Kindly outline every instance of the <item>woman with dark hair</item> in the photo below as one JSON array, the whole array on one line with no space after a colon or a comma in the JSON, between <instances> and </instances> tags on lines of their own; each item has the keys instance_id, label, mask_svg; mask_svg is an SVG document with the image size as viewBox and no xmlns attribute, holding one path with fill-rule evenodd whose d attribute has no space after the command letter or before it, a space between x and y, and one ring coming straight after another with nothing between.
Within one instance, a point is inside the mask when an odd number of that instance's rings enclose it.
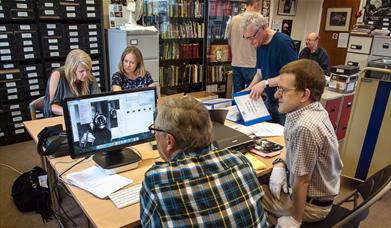
<instances>
[{"instance_id":1,"label":"woman with dark hair","mask_svg":"<svg viewBox=\"0 0 391 228\"><path fill-rule=\"evenodd\" d=\"M112 91L117 91L136 88L141 88L153 85L153 80L150 74L145 68L142 54L140 50L136 47L130 46L123 51L119 65L118 64L119 71L113 74L112 79Z\"/></svg>"}]
</instances>

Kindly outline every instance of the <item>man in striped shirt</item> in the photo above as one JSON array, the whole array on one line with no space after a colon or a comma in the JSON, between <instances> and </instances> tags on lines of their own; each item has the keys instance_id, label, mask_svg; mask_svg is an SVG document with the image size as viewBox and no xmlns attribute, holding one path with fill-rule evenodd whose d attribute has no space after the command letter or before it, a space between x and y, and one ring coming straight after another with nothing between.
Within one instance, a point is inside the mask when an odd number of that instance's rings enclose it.
<instances>
[{"instance_id":1,"label":"man in striped shirt","mask_svg":"<svg viewBox=\"0 0 391 228\"><path fill-rule=\"evenodd\" d=\"M149 128L155 135L160 156L164 161L155 163L146 173L140 195L141 226L146 227L267 227L266 217L261 204L263 193L258 181L254 170L249 162L240 152L225 150L210 151L212 136L212 124L207 110L200 102L189 96L173 98L159 106L159 111L154 125Z\"/></svg>"},{"instance_id":2,"label":"man in striped shirt","mask_svg":"<svg viewBox=\"0 0 391 228\"><path fill-rule=\"evenodd\" d=\"M281 68L279 82L275 95L279 103L279 111L286 114L286 121L284 129L284 135L286 147L286 160L276 159L273 163L273 168L269 183L269 188L264 188L265 192L263 203L265 210L278 217L277 227L300 227L302 221L309 222L315 222L324 219L330 211L335 197L339 192L342 163L338 150L338 142L327 112L319 102L325 86L325 81L322 70L318 64L312 60L302 59L290 63Z\"/></svg>"}]
</instances>

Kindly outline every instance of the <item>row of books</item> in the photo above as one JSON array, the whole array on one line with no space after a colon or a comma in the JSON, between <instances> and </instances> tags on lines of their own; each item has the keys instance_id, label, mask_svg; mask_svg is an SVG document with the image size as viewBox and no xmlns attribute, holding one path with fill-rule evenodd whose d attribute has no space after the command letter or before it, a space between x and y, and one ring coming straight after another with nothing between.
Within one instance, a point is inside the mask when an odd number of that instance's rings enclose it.
<instances>
[{"instance_id":1,"label":"row of books","mask_svg":"<svg viewBox=\"0 0 391 228\"><path fill-rule=\"evenodd\" d=\"M202 82L202 77L203 65L199 64L187 64L189 65L181 66L176 66L174 65L162 67L159 68L160 85L164 87L169 86L175 86L194 83L201 82Z\"/></svg>"},{"instance_id":2,"label":"row of books","mask_svg":"<svg viewBox=\"0 0 391 228\"><path fill-rule=\"evenodd\" d=\"M209 4L209 15L210 17L217 16L228 16L235 15L241 12L242 12L245 7L245 3L243 2L237 1L215 0L217 1L210 1Z\"/></svg>"},{"instance_id":3,"label":"row of books","mask_svg":"<svg viewBox=\"0 0 391 228\"><path fill-rule=\"evenodd\" d=\"M160 38L164 39L168 39L189 38L203 38L204 36L204 23L191 21L184 22L172 23L166 21L160 24Z\"/></svg>"},{"instance_id":4,"label":"row of books","mask_svg":"<svg viewBox=\"0 0 391 228\"><path fill-rule=\"evenodd\" d=\"M226 21L218 20L211 20L209 21L208 30L208 39L214 41L212 40L219 39L227 39L227 32L228 26L231 20L231 17L229 17Z\"/></svg>"},{"instance_id":5,"label":"row of books","mask_svg":"<svg viewBox=\"0 0 391 228\"><path fill-rule=\"evenodd\" d=\"M187 59L200 58L200 44L198 43L181 44L174 42L168 42L161 45L160 46L160 51L161 55L160 56L161 60L168 60L183 59Z\"/></svg>"},{"instance_id":6,"label":"row of books","mask_svg":"<svg viewBox=\"0 0 391 228\"><path fill-rule=\"evenodd\" d=\"M204 3L198 0L194 1L188 0L165 0L167 1L162 0L158 1L154 0L155 1L144 1L144 16L162 15L166 15L172 17L203 17L204 13Z\"/></svg>"},{"instance_id":7,"label":"row of books","mask_svg":"<svg viewBox=\"0 0 391 228\"><path fill-rule=\"evenodd\" d=\"M225 65L221 65L209 66L207 68L207 82L210 83L222 82L226 81L226 73L232 69L230 64L223 64Z\"/></svg>"}]
</instances>

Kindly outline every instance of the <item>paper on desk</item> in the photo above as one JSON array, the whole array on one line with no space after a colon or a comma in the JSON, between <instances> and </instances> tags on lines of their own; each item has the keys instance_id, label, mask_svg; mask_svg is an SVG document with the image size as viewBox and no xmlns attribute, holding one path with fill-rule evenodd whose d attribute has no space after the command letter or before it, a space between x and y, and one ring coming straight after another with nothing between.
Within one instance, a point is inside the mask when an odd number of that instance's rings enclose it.
<instances>
[{"instance_id":1,"label":"paper on desk","mask_svg":"<svg viewBox=\"0 0 391 228\"><path fill-rule=\"evenodd\" d=\"M284 128L283 126L279 124L266 122L261 122L263 123L256 124L249 127L251 132L255 134L255 135L259 137L276 136L283 136Z\"/></svg>"},{"instance_id":2,"label":"paper on desk","mask_svg":"<svg viewBox=\"0 0 391 228\"><path fill-rule=\"evenodd\" d=\"M243 133L247 135L249 135L253 134L259 137L276 136L283 136L284 127L282 125L273 123L266 122L262 122L262 123L255 124L250 126L246 126L239 124L231 125L230 127Z\"/></svg>"},{"instance_id":3,"label":"paper on desk","mask_svg":"<svg viewBox=\"0 0 391 228\"><path fill-rule=\"evenodd\" d=\"M86 169L82 171L78 172L71 173L66 176L67 180L72 184L87 191L100 198L104 198L108 196L108 195L133 182L132 180L116 174L112 175L105 174L103 170L96 166L91 167Z\"/></svg>"}]
</instances>

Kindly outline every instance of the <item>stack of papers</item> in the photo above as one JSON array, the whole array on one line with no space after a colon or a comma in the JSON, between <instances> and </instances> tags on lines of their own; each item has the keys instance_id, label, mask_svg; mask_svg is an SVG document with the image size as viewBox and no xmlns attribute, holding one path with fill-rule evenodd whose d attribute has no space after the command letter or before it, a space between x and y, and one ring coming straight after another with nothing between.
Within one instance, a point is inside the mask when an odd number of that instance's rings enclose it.
<instances>
[{"instance_id":1,"label":"stack of papers","mask_svg":"<svg viewBox=\"0 0 391 228\"><path fill-rule=\"evenodd\" d=\"M97 166L93 166L82 171L78 172L71 173L66 176L66 178L71 184L83 189L102 199L107 197L108 195L133 182L132 180L121 176L116 174L112 175L105 174L103 170Z\"/></svg>"},{"instance_id":2,"label":"stack of papers","mask_svg":"<svg viewBox=\"0 0 391 228\"><path fill-rule=\"evenodd\" d=\"M283 126L279 124L266 122L261 122L263 123L260 123L249 126L239 125L241 124L231 125L230 127L243 133L247 135L251 135L254 134L255 136L262 137L279 136L283 136L284 127Z\"/></svg>"}]
</instances>

